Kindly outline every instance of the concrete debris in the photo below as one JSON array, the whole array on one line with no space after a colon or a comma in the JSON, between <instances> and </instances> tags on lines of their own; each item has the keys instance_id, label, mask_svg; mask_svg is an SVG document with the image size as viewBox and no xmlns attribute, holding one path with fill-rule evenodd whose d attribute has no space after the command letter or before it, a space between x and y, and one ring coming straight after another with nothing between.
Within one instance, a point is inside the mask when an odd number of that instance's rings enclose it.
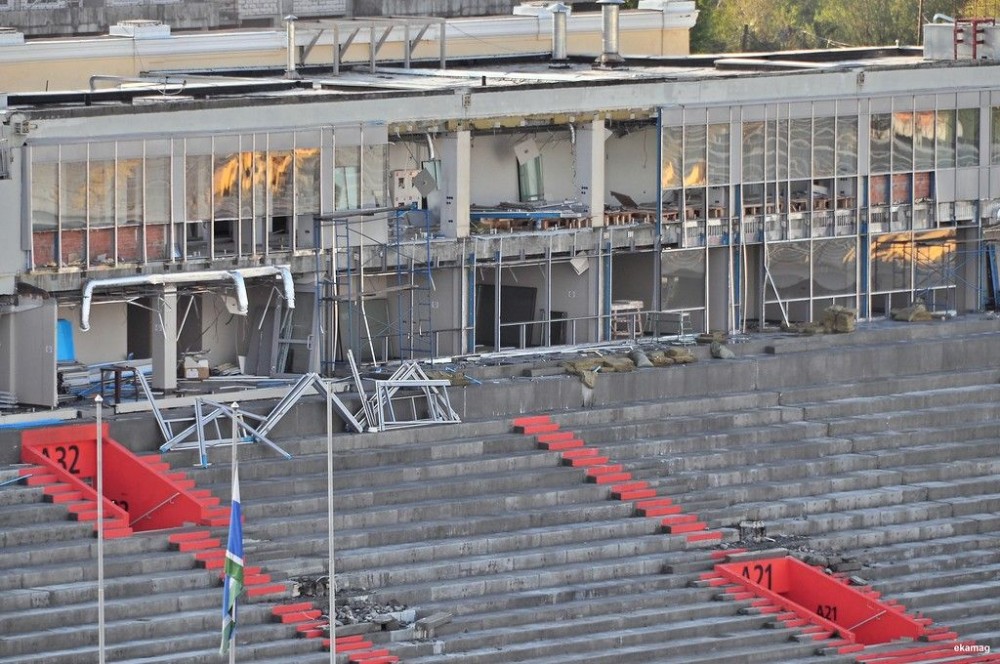
<instances>
[{"instance_id":1,"label":"concrete debris","mask_svg":"<svg viewBox=\"0 0 1000 664\"><path fill-rule=\"evenodd\" d=\"M391 601L385 604L370 601L367 597L336 599L336 607L335 626L341 626L368 623L375 625L381 630L393 630L402 628L412 623L415 617L415 612L404 604Z\"/></svg>"},{"instance_id":2,"label":"concrete debris","mask_svg":"<svg viewBox=\"0 0 1000 664\"><path fill-rule=\"evenodd\" d=\"M821 322L825 333L848 333L853 332L856 328L857 311L843 306L835 305L825 309Z\"/></svg>"},{"instance_id":3,"label":"concrete debris","mask_svg":"<svg viewBox=\"0 0 1000 664\"><path fill-rule=\"evenodd\" d=\"M297 577L291 579L292 583L291 593L293 597L324 597L328 596L329 588L329 576L322 576L320 577Z\"/></svg>"},{"instance_id":4,"label":"concrete debris","mask_svg":"<svg viewBox=\"0 0 1000 664\"><path fill-rule=\"evenodd\" d=\"M637 368L652 368L654 365L644 351L639 348L634 348L629 352L628 356L633 362Z\"/></svg>"},{"instance_id":5,"label":"concrete debris","mask_svg":"<svg viewBox=\"0 0 1000 664\"><path fill-rule=\"evenodd\" d=\"M672 359L674 364L683 364L696 362L698 360L688 348L668 348L665 353L668 358Z\"/></svg>"},{"instance_id":6,"label":"concrete debris","mask_svg":"<svg viewBox=\"0 0 1000 664\"><path fill-rule=\"evenodd\" d=\"M451 622L453 617L451 613L445 612L437 612L416 621L415 626L417 632L418 638L429 638L433 637L435 630Z\"/></svg>"},{"instance_id":7,"label":"concrete debris","mask_svg":"<svg viewBox=\"0 0 1000 664\"><path fill-rule=\"evenodd\" d=\"M563 368L570 374L579 376L584 385L591 388L595 386L598 372L629 372L635 369L635 364L631 359L624 357L600 357L598 358L585 358L577 360L570 360L562 363Z\"/></svg>"},{"instance_id":8,"label":"concrete debris","mask_svg":"<svg viewBox=\"0 0 1000 664\"><path fill-rule=\"evenodd\" d=\"M890 310L890 318L895 321L908 322L918 322L934 320L934 316L927 310L925 305L918 301L906 307Z\"/></svg>"},{"instance_id":9,"label":"concrete debris","mask_svg":"<svg viewBox=\"0 0 1000 664\"><path fill-rule=\"evenodd\" d=\"M711 356L718 359L734 359L736 356L727 346L718 341L713 341L710 347Z\"/></svg>"},{"instance_id":10,"label":"concrete debris","mask_svg":"<svg viewBox=\"0 0 1000 664\"><path fill-rule=\"evenodd\" d=\"M834 305L827 308L819 321L781 324L781 331L809 336L817 334L835 334L850 333L856 330L857 310L838 305Z\"/></svg>"},{"instance_id":11,"label":"concrete debris","mask_svg":"<svg viewBox=\"0 0 1000 664\"><path fill-rule=\"evenodd\" d=\"M449 371L425 370L425 374L429 380L449 380L452 386L467 386L474 383L464 372L458 371Z\"/></svg>"}]
</instances>

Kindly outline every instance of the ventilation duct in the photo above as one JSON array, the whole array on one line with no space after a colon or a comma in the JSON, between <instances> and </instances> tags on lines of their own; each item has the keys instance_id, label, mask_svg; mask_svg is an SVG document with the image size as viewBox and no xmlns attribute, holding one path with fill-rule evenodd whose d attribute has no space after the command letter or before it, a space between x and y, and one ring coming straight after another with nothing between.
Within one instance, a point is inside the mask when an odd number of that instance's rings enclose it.
<instances>
[{"instance_id":1,"label":"ventilation duct","mask_svg":"<svg viewBox=\"0 0 1000 664\"><path fill-rule=\"evenodd\" d=\"M285 74L286 78L297 78L298 76L296 69L296 61L295 22L298 18L292 14L284 18L286 29L286 70Z\"/></svg>"},{"instance_id":2,"label":"ventilation duct","mask_svg":"<svg viewBox=\"0 0 1000 664\"><path fill-rule=\"evenodd\" d=\"M619 51L619 12L624 0L598 0L597 4L602 6L602 53L595 62L596 67L617 67L625 62Z\"/></svg>"},{"instance_id":3,"label":"ventilation duct","mask_svg":"<svg viewBox=\"0 0 1000 664\"><path fill-rule=\"evenodd\" d=\"M567 66L567 19L570 11L570 7L562 3L554 3L547 8L552 14L552 62L550 66L554 68L562 68Z\"/></svg>"},{"instance_id":4,"label":"ventilation duct","mask_svg":"<svg viewBox=\"0 0 1000 664\"><path fill-rule=\"evenodd\" d=\"M273 276L280 276L283 282L283 288L287 307L293 309L295 305L294 281L288 266L263 266L259 267L243 268L226 271L222 270L145 275L89 280L83 289L80 327L84 332L90 329L90 313L94 291L120 287L220 281L232 281L235 287L238 306L236 314L246 315L249 307L245 283L246 278Z\"/></svg>"}]
</instances>

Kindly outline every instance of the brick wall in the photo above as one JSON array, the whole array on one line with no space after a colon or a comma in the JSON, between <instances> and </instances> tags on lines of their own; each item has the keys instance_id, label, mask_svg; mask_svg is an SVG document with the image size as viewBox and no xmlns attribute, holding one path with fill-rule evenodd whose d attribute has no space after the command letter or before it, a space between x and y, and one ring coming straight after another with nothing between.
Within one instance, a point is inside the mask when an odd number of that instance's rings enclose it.
<instances>
[{"instance_id":1,"label":"brick wall","mask_svg":"<svg viewBox=\"0 0 1000 664\"><path fill-rule=\"evenodd\" d=\"M115 238L114 227L91 229L89 237L89 248L85 245L86 231L82 229L64 230L62 234L60 256L62 265L84 266L84 257L89 254L89 265L111 264L115 261L114 242ZM167 224L159 225L137 226L123 226L118 229L117 258L118 263L140 263L142 259L142 248L145 241L148 261L166 260L169 256L167 244L168 232ZM56 267L56 234L54 230L33 232L34 268Z\"/></svg>"}]
</instances>

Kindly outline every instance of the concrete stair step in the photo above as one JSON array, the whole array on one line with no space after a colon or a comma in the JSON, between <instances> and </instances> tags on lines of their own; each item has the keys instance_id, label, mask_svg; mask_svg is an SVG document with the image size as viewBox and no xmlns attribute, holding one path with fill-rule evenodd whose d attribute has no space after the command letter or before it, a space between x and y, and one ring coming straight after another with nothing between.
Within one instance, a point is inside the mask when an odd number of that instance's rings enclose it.
<instances>
[{"instance_id":1,"label":"concrete stair step","mask_svg":"<svg viewBox=\"0 0 1000 664\"><path fill-rule=\"evenodd\" d=\"M995 564L1000 561L1000 554L995 545L1000 544L1000 539L976 535L967 537L945 538L928 542L928 547L918 551L909 545L899 545L874 552L863 552L855 557L865 565L863 575L867 579L875 581L882 579L891 580L905 575Z\"/></svg>"},{"instance_id":2,"label":"concrete stair step","mask_svg":"<svg viewBox=\"0 0 1000 664\"><path fill-rule=\"evenodd\" d=\"M867 528L858 530L846 530L826 535L813 535L810 539L810 546L819 549L827 548L836 551L850 551L903 543L912 544L918 542L922 544L938 538L947 538L972 535L983 532L980 521L969 518L948 518L914 523L908 523Z\"/></svg>"},{"instance_id":3,"label":"concrete stair step","mask_svg":"<svg viewBox=\"0 0 1000 664\"><path fill-rule=\"evenodd\" d=\"M580 583L661 573L663 553L685 546L683 538L673 538L662 536L652 536L648 539L659 539L663 551L641 555L628 555L629 544L623 543L622 558L546 565L540 568L503 572L487 576L414 584L398 584L388 588L380 589L372 594L387 600L396 599L408 605L416 606L425 602L440 602L446 599L456 604L469 598L500 594L523 590L535 590L540 591L574 585Z\"/></svg>"},{"instance_id":4,"label":"concrete stair step","mask_svg":"<svg viewBox=\"0 0 1000 664\"><path fill-rule=\"evenodd\" d=\"M483 616L492 616L511 611L543 609L547 607L580 602L620 601L628 603L634 596L667 593L683 598L696 598L699 602L711 597L716 593L688 587L691 579L685 576L643 573L638 575L576 582L562 586L538 588L534 587L506 592L502 594L463 598L460 603L448 597L439 601L427 600L420 602L419 607L422 615L442 611L452 613L458 621L463 615L475 620Z\"/></svg>"},{"instance_id":5,"label":"concrete stair step","mask_svg":"<svg viewBox=\"0 0 1000 664\"><path fill-rule=\"evenodd\" d=\"M789 422L789 412L783 408L763 408L722 414L710 413L681 417L662 417L646 421L630 423L609 423L603 427L587 428L577 432L587 444L603 448L609 452L614 449L627 449L633 447L637 450L636 455L644 454L648 445L654 450L669 441L672 448L679 452L696 450L698 441L726 440L727 434L735 429L764 429L795 423L796 419Z\"/></svg>"},{"instance_id":6,"label":"concrete stair step","mask_svg":"<svg viewBox=\"0 0 1000 664\"><path fill-rule=\"evenodd\" d=\"M24 546L30 546L35 547L55 542L62 542L74 540L86 540L93 537L93 524L74 522L68 520L62 521L45 520L43 528L39 522L33 524L9 527L0 531L0 548L6 549Z\"/></svg>"},{"instance_id":7,"label":"concrete stair step","mask_svg":"<svg viewBox=\"0 0 1000 664\"><path fill-rule=\"evenodd\" d=\"M121 655L112 661L133 664L166 664L174 662L183 662L187 664L217 664L226 657L219 655L219 633L208 633L196 635L189 639L178 639L167 645L157 644L155 639L128 645L128 649L120 651ZM277 638L278 629L285 626L257 625L241 625L236 642L237 662L253 662L266 658L283 657L285 661L299 662L299 654L309 655L316 653L321 647L320 639L304 639L292 637Z\"/></svg>"},{"instance_id":8,"label":"concrete stair step","mask_svg":"<svg viewBox=\"0 0 1000 664\"><path fill-rule=\"evenodd\" d=\"M718 490L725 487L763 482L781 482L813 477L820 477L875 470L876 459L868 455L850 454L841 455L813 460L792 460L768 463L757 466L715 469L710 473L700 472L689 472L663 477L639 470L633 473L636 479L646 480L662 494L682 499L681 494L714 487ZM890 476L893 483L898 483L899 475Z\"/></svg>"},{"instance_id":9,"label":"concrete stair step","mask_svg":"<svg viewBox=\"0 0 1000 664\"><path fill-rule=\"evenodd\" d=\"M919 610L925 610L930 613L934 608L960 601L966 603L981 599L1000 596L1000 578L993 574L983 579L975 580L970 583L956 577L956 583L947 587L931 587L905 592L896 592L893 597L912 611Z\"/></svg>"},{"instance_id":10,"label":"concrete stair step","mask_svg":"<svg viewBox=\"0 0 1000 664\"><path fill-rule=\"evenodd\" d=\"M1000 562L992 564L966 565L958 569L941 569L934 571L913 573L880 580L877 584L877 588L885 596L899 596L915 588L927 592L944 587L950 588L978 583L987 584L995 580L1000 580Z\"/></svg>"},{"instance_id":11,"label":"concrete stair step","mask_svg":"<svg viewBox=\"0 0 1000 664\"><path fill-rule=\"evenodd\" d=\"M674 417L702 416L705 410L703 397L697 396L690 397L683 396L672 399L659 401L637 401L629 404L560 413L554 417L565 431L585 428L589 431L598 431L606 428L611 429L636 423L650 423ZM754 412L779 405L779 394L773 391L759 390L761 391L721 393L713 396L712 400L713 412L719 414L731 411L742 412Z\"/></svg>"},{"instance_id":12,"label":"concrete stair step","mask_svg":"<svg viewBox=\"0 0 1000 664\"><path fill-rule=\"evenodd\" d=\"M206 609L199 611L185 611L153 616L137 616L130 618L106 621L105 638L108 659L114 661L126 657L137 657L145 653L151 655L170 652L176 649L178 640L186 645L215 632L217 649L221 622L219 610ZM91 623L76 623L63 625L58 628L60 646L83 648L97 646L96 621ZM44 639L45 632L33 631L6 638L2 650L14 655L28 654L36 650L40 639ZM266 622L266 611L257 608L240 605L241 619L249 625ZM287 630L272 630L276 636L288 636ZM159 644L151 643L154 638L164 642Z\"/></svg>"},{"instance_id":13,"label":"concrete stair step","mask_svg":"<svg viewBox=\"0 0 1000 664\"><path fill-rule=\"evenodd\" d=\"M460 615L454 617L449 624L437 629L435 633L442 636L452 634L478 634L491 631L510 631L517 627L559 622L569 616L580 618L595 616L626 615L633 611L656 610L664 622L712 616L733 616L733 607L710 599L715 591L708 589L679 587L663 590L656 590L640 595L618 595L577 599L552 604Z\"/></svg>"},{"instance_id":14,"label":"concrete stair step","mask_svg":"<svg viewBox=\"0 0 1000 664\"><path fill-rule=\"evenodd\" d=\"M438 496L428 500L405 504L375 507L365 509L347 510L339 509L335 515L335 527L338 532L354 529L363 529L381 526L413 523L418 521L460 517L466 518L502 514L518 511L542 510L554 506L584 503L593 506L595 501L607 498L606 491L583 483L581 478L581 482L562 487L535 487L525 490L500 494L485 494L460 501L456 501ZM325 511L325 493L321 499Z\"/></svg>"},{"instance_id":15,"label":"concrete stair step","mask_svg":"<svg viewBox=\"0 0 1000 664\"><path fill-rule=\"evenodd\" d=\"M644 536L637 527L631 534L624 528L595 533L590 542L583 538L564 542L563 538L573 537L573 533L556 532L552 538L544 539L506 553L489 553L482 555L423 562L418 565L397 563L378 568L363 568L355 572L338 572L338 584L375 590L393 588L408 584L436 582L442 584L466 578L472 583L479 579L490 579L500 574L526 574L533 570L550 569L589 561L593 564L611 564L625 556L661 555L664 550L664 537L655 534L655 523L649 524L639 520L627 520L619 523L640 525L647 532ZM577 532L592 532L588 524L576 526Z\"/></svg>"},{"instance_id":16,"label":"concrete stair step","mask_svg":"<svg viewBox=\"0 0 1000 664\"><path fill-rule=\"evenodd\" d=\"M851 453L851 444L849 440L822 437L822 425L795 423L786 426L787 430L772 428L769 433L760 432L759 437L768 440L758 440L744 447L739 444L736 437L739 432L733 432L733 445L710 451L706 448L701 451L686 454L672 455L667 465L668 473L693 472L738 467L746 467L770 462L776 459L790 460L795 459L814 459L825 456ZM751 431L747 434L753 436L755 432Z\"/></svg>"},{"instance_id":17,"label":"concrete stair step","mask_svg":"<svg viewBox=\"0 0 1000 664\"><path fill-rule=\"evenodd\" d=\"M706 412L704 401L698 398L665 402L641 402L625 408L597 408L580 418L578 412L559 415L562 430L577 433L585 430L587 443L594 445L614 444L618 442L641 439L653 439L675 436L690 436L729 429L735 426L749 426L780 422L784 409L776 405L776 394L762 392L757 394L719 395L719 401L713 401L711 412Z\"/></svg>"},{"instance_id":18,"label":"concrete stair step","mask_svg":"<svg viewBox=\"0 0 1000 664\"><path fill-rule=\"evenodd\" d=\"M558 520L540 519L535 515L525 515L525 525L519 528L503 529L479 535L472 535L457 531L449 539L416 541L379 547L379 562L372 561L370 551L364 549L350 550L338 549L337 571L349 571L353 569L373 569L377 566L389 566L481 555L494 555L517 550L527 550L547 546L564 546L615 538L657 533L655 526L630 518L627 504L606 503L618 509L604 512L600 503L591 523L582 523L570 518ZM532 523L546 523L533 528Z\"/></svg>"},{"instance_id":19,"label":"concrete stair step","mask_svg":"<svg viewBox=\"0 0 1000 664\"><path fill-rule=\"evenodd\" d=\"M643 609L638 608L620 613L581 617L564 617L558 621L541 622L516 630L502 627L468 633L453 633L440 638L445 643L446 653L474 651L491 646L502 652L517 645L535 645L550 641L576 638L589 635L599 639L601 635L611 632L625 633L667 624L674 625L677 630L690 630L696 626L706 632L717 633L759 627L760 621L755 617L735 615L730 605L728 614L719 611L698 615L689 619L680 618L668 620L662 611L662 607ZM673 635L658 634L660 638L670 639Z\"/></svg>"},{"instance_id":20,"label":"concrete stair step","mask_svg":"<svg viewBox=\"0 0 1000 664\"><path fill-rule=\"evenodd\" d=\"M916 411L903 411L885 412L839 419L828 420L829 436L841 437L889 429L899 430L923 427L943 427L977 421L985 422L996 418L1000 410L1000 404L988 403L975 403L956 406L927 408Z\"/></svg>"},{"instance_id":21,"label":"concrete stair step","mask_svg":"<svg viewBox=\"0 0 1000 664\"><path fill-rule=\"evenodd\" d=\"M848 416L867 415L885 412L900 411L912 411L930 408L952 406L973 403L986 403L994 401L1000 396L1000 384L982 384L964 385L934 389L921 389L882 395L858 396L818 403L802 404L803 417L811 420L830 419Z\"/></svg>"},{"instance_id":22,"label":"concrete stair step","mask_svg":"<svg viewBox=\"0 0 1000 664\"><path fill-rule=\"evenodd\" d=\"M576 485L580 482L581 471L559 465L557 458L546 459L543 466L531 470L514 473L480 474L470 474L454 478L440 479L433 482L411 482L398 485L389 485L391 489L356 489L352 491L338 491L337 502L345 509L405 503L427 500L444 495L449 495L457 499L481 495L484 491L492 493L504 493L524 491L543 486L551 488ZM549 455L537 454L540 458ZM378 486L372 477L373 486Z\"/></svg>"},{"instance_id":23,"label":"concrete stair step","mask_svg":"<svg viewBox=\"0 0 1000 664\"><path fill-rule=\"evenodd\" d=\"M44 491L42 487L34 486L29 487L22 484L11 484L0 488L0 507L38 503L42 502L44 495Z\"/></svg>"},{"instance_id":24,"label":"concrete stair step","mask_svg":"<svg viewBox=\"0 0 1000 664\"><path fill-rule=\"evenodd\" d=\"M344 544L340 545L342 551L375 546L395 547L410 543L433 542L458 538L473 539L488 536L494 536L526 529L551 528L560 526L575 527L590 509L596 524L609 520L621 522L630 520L631 511L628 504L610 501L602 501L589 508L586 503L558 506L547 509L496 515L485 515L472 518L463 517L385 526L373 528L336 531L339 539L344 539ZM324 515L316 515L313 519L313 525L321 532L325 532L326 524ZM616 526L638 529L643 527L633 526ZM278 531L269 531L269 536Z\"/></svg>"},{"instance_id":25,"label":"concrete stair step","mask_svg":"<svg viewBox=\"0 0 1000 664\"><path fill-rule=\"evenodd\" d=\"M182 592L163 592L137 597L121 598L105 604L105 616L107 621L116 621L146 617L167 615L178 612L217 607L221 601L221 586ZM40 608L27 614L9 613L0 614L0 629L5 635L33 631L57 629L76 624L97 624L97 607L95 602L90 603Z\"/></svg>"},{"instance_id":26,"label":"concrete stair step","mask_svg":"<svg viewBox=\"0 0 1000 664\"><path fill-rule=\"evenodd\" d=\"M781 391L778 402L784 405L801 405L832 402L844 399L858 399L909 392L928 391L995 384L1000 380L1000 373L995 369L981 369L961 371L924 372L911 375L904 375L875 379L857 380L798 387L792 390Z\"/></svg>"},{"instance_id":27,"label":"concrete stair step","mask_svg":"<svg viewBox=\"0 0 1000 664\"><path fill-rule=\"evenodd\" d=\"M912 446L989 438L994 432L994 425L990 422L972 421L967 423L941 428L923 427L916 429L886 430L851 436L855 452L867 452L875 450L886 450Z\"/></svg>"},{"instance_id":28,"label":"concrete stair step","mask_svg":"<svg viewBox=\"0 0 1000 664\"><path fill-rule=\"evenodd\" d=\"M706 643L714 643L713 650L718 651L725 647L725 637L714 630L712 621L691 621L687 623L654 626L521 644L515 644L501 648L480 649L451 654L445 653L432 660L417 658L406 658L408 664L428 664L432 661L443 663L460 661L469 664L486 664L499 661L512 662L620 662L625 652L642 652L649 653L669 651L672 658L706 651ZM760 616L743 616L724 623L726 627L739 633L739 637L731 637L732 647L742 650L755 646L759 647L787 642L790 630L762 630L758 628L762 623ZM693 633L701 633L706 635L696 639L683 638ZM776 661L772 659L759 661Z\"/></svg>"},{"instance_id":29,"label":"concrete stair step","mask_svg":"<svg viewBox=\"0 0 1000 664\"><path fill-rule=\"evenodd\" d=\"M702 510L698 513L713 523L721 522L732 523L734 516L740 519L774 521L785 519L800 519L823 514L856 511L861 509L892 508L926 501L927 491L919 487L897 486L889 486L870 489L822 494L811 494L807 493L794 497L787 497L772 501L751 503L739 503L716 510ZM954 508L949 513L954 514Z\"/></svg>"}]
</instances>

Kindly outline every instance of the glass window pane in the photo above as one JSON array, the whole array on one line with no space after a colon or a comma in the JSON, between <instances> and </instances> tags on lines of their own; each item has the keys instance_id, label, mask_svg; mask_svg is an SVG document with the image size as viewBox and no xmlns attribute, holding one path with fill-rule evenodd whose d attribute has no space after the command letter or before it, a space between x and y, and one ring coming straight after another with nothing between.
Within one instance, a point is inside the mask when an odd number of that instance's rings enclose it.
<instances>
[{"instance_id":1,"label":"glass window pane","mask_svg":"<svg viewBox=\"0 0 1000 664\"><path fill-rule=\"evenodd\" d=\"M810 119L791 119L790 138L789 175L790 179L806 179L811 177L812 123Z\"/></svg>"},{"instance_id":2,"label":"glass window pane","mask_svg":"<svg viewBox=\"0 0 1000 664\"><path fill-rule=\"evenodd\" d=\"M295 149L295 198L296 214L303 215L319 214L320 210L320 149L316 147Z\"/></svg>"},{"instance_id":3,"label":"glass window pane","mask_svg":"<svg viewBox=\"0 0 1000 664\"><path fill-rule=\"evenodd\" d=\"M778 120L776 128L776 153L775 176L777 180L787 180L789 172L789 138L790 124L788 120Z\"/></svg>"},{"instance_id":4,"label":"glass window pane","mask_svg":"<svg viewBox=\"0 0 1000 664\"><path fill-rule=\"evenodd\" d=\"M856 291L857 282L856 275L856 251L854 238L843 238L813 242L813 248L813 296L836 295L853 295Z\"/></svg>"},{"instance_id":5,"label":"glass window pane","mask_svg":"<svg viewBox=\"0 0 1000 664\"><path fill-rule=\"evenodd\" d=\"M118 222L122 224L140 224L143 217L143 161L139 158L119 159L117 170L117 183L116 203Z\"/></svg>"},{"instance_id":6,"label":"glass window pane","mask_svg":"<svg viewBox=\"0 0 1000 664\"><path fill-rule=\"evenodd\" d=\"M363 161L362 185L363 189L362 202L363 207L379 207L387 204L387 144L365 145ZM544 192L541 186L542 176L542 160L540 155L537 159L537 167L539 183L538 200L544 199Z\"/></svg>"},{"instance_id":7,"label":"glass window pane","mask_svg":"<svg viewBox=\"0 0 1000 664\"><path fill-rule=\"evenodd\" d=\"M683 128L678 126L664 127L662 134L662 150L663 156L662 189L679 188L681 184L682 162Z\"/></svg>"},{"instance_id":8,"label":"glass window pane","mask_svg":"<svg viewBox=\"0 0 1000 664\"><path fill-rule=\"evenodd\" d=\"M145 181L146 185L145 200L145 218L147 223L168 223L170 219L170 157L147 157L145 161Z\"/></svg>"},{"instance_id":9,"label":"glass window pane","mask_svg":"<svg viewBox=\"0 0 1000 664\"><path fill-rule=\"evenodd\" d=\"M269 153L268 168L268 180L272 197L272 216L290 216L292 212L293 178L293 154L290 150L277 152L273 151Z\"/></svg>"},{"instance_id":10,"label":"glass window pane","mask_svg":"<svg viewBox=\"0 0 1000 664\"><path fill-rule=\"evenodd\" d=\"M32 221L33 229L54 229L57 221L59 194L58 167L58 148L48 148L41 147L32 149L31 179Z\"/></svg>"},{"instance_id":11,"label":"glass window pane","mask_svg":"<svg viewBox=\"0 0 1000 664\"><path fill-rule=\"evenodd\" d=\"M778 147L779 133L778 123L773 120L766 122L765 133L765 180L774 182L777 178L777 164L779 160L779 151Z\"/></svg>"},{"instance_id":12,"label":"glass window pane","mask_svg":"<svg viewBox=\"0 0 1000 664\"><path fill-rule=\"evenodd\" d=\"M836 136L835 129L836 119L832 117L819 117L814 119L813 160L813 177L832 177L835 173L834 165L835 161L835 150Z\"/></svg>"},{"instance_id":13,"label":"glass window pane","mask_svg":"<svg viewBox=\"0 0 1000 664\"><path fill-rule=\"evenodd\" d=\"M686 187L699 186L704 186L706 182L706 152L707 128L703 125L685 127L684 160L684 183Z\"/></svg>"},{"instance_id":14,"label":"glass window pane","mask_svg":"<svg viewBox=\"0 0 1000 664\"><path fill-rule=\"evenodd\" d=\"M239 209L241 178L241 157L238 144L230 146L217 145L217 151L213 159L214 169L213 183L214 193L214 213L216 219L236 219L239 214Z\"/></svg>"},{"instance_id":15,"label":"glass window pane","mask_svg":"<svg viewBox=\"0 0 1000 664\"><path fill-rule=\"evenodd\" d=\"M60 220L63 228L80 228L85 226L87 206L87 183L88 177L86 161L65 161L60 164L60 188L65 195L60 196Z\"/></svg>"},{"instance_id":16,"label":"glass window pane","mask_svg":"<svg viewBox=\"0 0 1000 664\"><path fill-rule=\"evenodd\" d=\"M905 234L886 234L875 237L871 247L871 275L873 287L873 292L885 292L897 290L910 290L911 282L910 278L912 246L909 237Z\"/></svg>"},{"instance_id":17,"label":"glass window pane","mask_svg":"<svg viewBox=\"0 0 1000 664\"><path fill-rule=\"evenodd\" d=\"M912 112L898 112L892 114L892 167L895 172L912 170L913 164L912 154L913 148L914 118Z\"/></svg>"},{"instance_id":18,"label":"glass window pane","mask_svg":"<svg viewBox=\"0 0 1000 664\"><path fill-rule=\"evenodd\" d=\"M934 111L922 111L914 114L914 166L916 170L930 170L934 168L935 116Z\"/></svg>"},{"instance_id":19,"label":"glass window pane","mask_svg":"<svg viewBox=\"0 0 1000 664\"><path fill-rule=\"evenodd\" d=\"M518 164L518 174L519 200L522 202L532 202L544 200L542 158L541 154L536 156Z\"/></svg>"},{"instance_id":20,"label":"glass window pane","mask_svg":"<svg viewBox=\"0 0 1000 664\"><path fill-rule=\"evenodd\" d=\"M335 149L335 196L336 202L335 206L336 210L351 209L359 208L360 178L360 145L342 145L339 141Z\"/></svg>"},{"instance_id":21,"label":"glass window pane","mask_svg":"<svg viewBox=\"0 0 1000 664\"><path fill-rule=\"evenodd\" d=\"M807 298L810 292L809 242L792 242L790 243L778 243L771 245L768 262L769 271L781 300ZM769 288L767 292L767 301L775 301L773 290Z\"/></svg>"},{"instance_id":22,"label":"glass window pane","mask_svg":"<svg viewBox=\"0 0 1000 664\"><path fill-rule=\"evenodd\" d=\"M837 175L852 175L857 174L858 156L858 116L845 116L837 118L836 126L837 134Z\"/></svg>"},{"instance_id":23,"label":"glass window pane","mask_svg":"<svg viewBox=\"0 0 1000 664\"><path fill-rule=\"evenodd\" d=\"M661 265L661 301L664 309L692 309L705 307L705 251L693 250L695 251L671 251L663 254Z\"/></svg>"},{"instance_id":24,"label":"glass window pane","mask_svg":"<svg viewBox=\"0 0 1000 664\"><path fill-rule=\"evenodd\" d=\"M995 165L1000 164L1000 107L991 107L991 134L990 138L991 144L991 164Z\"/></svg>"},{"instance_id":25,"label":"glass window pane","mask_svg":"<svg viewBox=\"0 0 1000 664\"><path fill-rule=\"evenodd\" d=\"M890 171L891 163L891 115L886 113L871 115L870 126L870 169L872 173L886 173Z\"/></svg>"},{"instance_id":26,"label":"glass window pane","mask_svg":"<svg viewBox=\"0 0 1000 664\"><path fill-rule=\"evenodd\" d=\"M708 175L710 184L727 184L730 179L730 124L709 124L708 131Z\"/></svg>"},{"instance_id":27,"label":"glass window pane","mask_svg":"<svg viewBox=\"0 0 1000 664\"><path fill-rule=\"evenodd\" d=\"M206 221L211 218L212 188L213 181L212 158L212 143L210 139L201 138L189 139L185 142L185 200L186 204L185 215L185 221Z\"/></svg>"},{"instance_id":28,"label":"glass window pane","mask_svg":"<svg viewBox=\"0 0 1000 664\"><path fill-rule=\"evenodd\" d=\"M742 164L742 175L744 182L760 182L764 180L765 122L745 122L742 126L742 143L743 147Z\"/></svg>"},{"instance_id":29,"label":"glass window pane","mask_svg":"<svg viewBox=\"0 0 1000 664\"><path fill-rule=\"evenodd\" d=\"M955 286L955 272L956 266L955 253L957 248L954 229L945 231L933 231L922 236L917 236L914 248L914 267L915 289L920 290Z\"/></svg>"},{"instance_id":30,"label":"glass window pane","mask_svg":"<svg viewBox=\"0 0 1000 664\"><path fill-rule=\"evenodd\" d=\"M955 136L956 130L956 112L952 110L942 110L937 112L937 120L935 128L935 138L937 161L938 168L954 168L956 164L955 146L956 140Z\"/></svg>"},{"instance_id":31,"label":"glass window pane","mask_svg":"<svg viewBox=\"0 0 1000 664\"><path fill-rule=\"evenodd\" d=\"M957 114L957 124L956 128L957 140L957 163L958 167L969 166L979 166L979 109L973 108L971 109L958 109Z\"/></svg>"}]
</instances>

